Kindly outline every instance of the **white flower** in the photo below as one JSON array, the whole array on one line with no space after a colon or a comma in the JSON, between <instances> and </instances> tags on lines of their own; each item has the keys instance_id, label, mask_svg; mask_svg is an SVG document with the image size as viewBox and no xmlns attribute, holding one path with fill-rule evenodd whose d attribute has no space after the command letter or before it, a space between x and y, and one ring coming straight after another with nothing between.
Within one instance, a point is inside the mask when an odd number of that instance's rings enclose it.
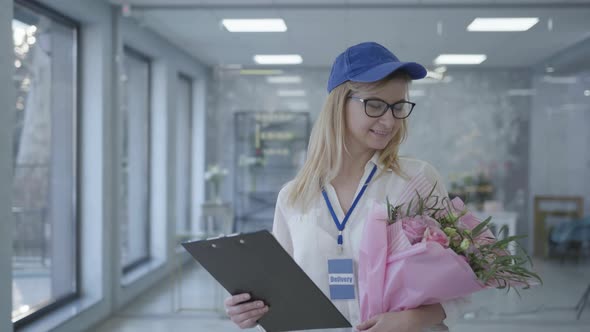
<instances>
[{"instance_id":1,"label":"white flower","mask_svg":"<svg viewBox=\"0 0 590 332\"><path fill-rule=\"evenodd\" d=\"M208 170L205 173L205 177L206 181L211 181L209 180L217 181L221 181L223 177L224 177L229 174L228 170L224 168L221 168L219 165L215 164L216 165L209 166Z\"/></svg>"}]
</instances>

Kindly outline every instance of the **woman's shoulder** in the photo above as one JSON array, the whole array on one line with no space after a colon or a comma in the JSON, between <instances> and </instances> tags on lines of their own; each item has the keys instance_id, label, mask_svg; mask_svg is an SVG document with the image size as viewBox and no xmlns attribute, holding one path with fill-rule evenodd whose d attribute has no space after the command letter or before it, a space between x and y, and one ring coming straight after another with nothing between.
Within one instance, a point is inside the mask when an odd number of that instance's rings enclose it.
<instances>
[{"instance_id":1,"label":"woman's shoulder","mask_svg":"<svg viewBox=\"0 0 590 332\"><path fill-rule=\"evenodd\" d=\"M288 206L288 201L292 191L294 187L294 180L289 181L283 185L279 191L277 198L277 204L279 204L284 207Z\"/></svg>"},{"instance_id":2,"label":"woman's shoulder","mask_svg":"<svg viewBox=\"0 0 590 332\"><path fill-rule=\"evenodd\" d=\"M278 193L279 198L284 198L286 199L292 190L292 189L294 185L294 180L290 180L283 185L279 191L279 195Z\"/></svg>"},{"instance_id":3,"label":"woman's shoulder","mask_svg":"<svg viewBox=\"0 0 590 332\"><path fill-rule=\"evenodd\" d=\"M405 173L412 179L418 176L422 176L432 185L436 185L439 191L446 195L446 186L444 180L437 169L430 163L426 161L407 157L399 158L400 166Z\"/></svg>"},{"instance_id":4,"label":"woman's shoulder","mask_svg":"<svg viewBox=\"0 0 590 332\"><path fill-rule=\"evenodd\" d=\"M411 157L399 157L398 159L401 170L411 178L421 173L425 175L427 178L436 177L438 174L438 172L434 166L430 163L426 161L419 159Z\"/></svg>"},{"instance_id":5,"label":"woman's shoulder","mask_svg":"<svg viewBox=\"0 0 590 332\"><path fill-rule=\"evenodd\" d=\"M291 196L296 188L295 184L295 180L291 180L283 185L280 190L278 194L276 203L277 207L284 211L284 213L291 214L298 214L303 213L301 207L297 205L292 204L291 200Z\"/></svg>"}]
</instances>

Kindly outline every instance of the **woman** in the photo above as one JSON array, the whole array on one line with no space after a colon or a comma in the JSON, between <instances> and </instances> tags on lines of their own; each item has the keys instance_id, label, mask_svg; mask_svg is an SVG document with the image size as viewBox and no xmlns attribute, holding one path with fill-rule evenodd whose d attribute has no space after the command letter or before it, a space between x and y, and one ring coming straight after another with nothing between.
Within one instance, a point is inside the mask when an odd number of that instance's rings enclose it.
<instances>
[{"instance_id":1,"label":"woman","mask_svg":"<svg viewBox=\"0 0 590 332\"><path fill-rule=\"evenodd\" d=\"M406 183L414 176L422 174L437 188L436 196L443 197L448 195L436 170L424 161L398 157L398 150L407 133L407 119L416 104L408 101L408 89L412 79L420 79L426 77L426 68L416 63L400 62L394 54L378 43L366 42L351 47L335 59L328 83L329 97L312 130L306 163L294 180L286 184L278 195L273 230L275 237L309 276L359 331L384 332L417 332L425 330L443 330L459 317L467 300L463 298L439 304L429 305L401 312L383 314L360 323L358 287L354 282L349 286L349 292L339 293L329 283L330 268L328 261L335 258L351 262L353 280L357 280L356 269L363 224L373 203L384 203L387 196L392 199L400 195ZM255 327L256 323L269 309L264 303L257 302L241 304L249 299L249 294L241 294L226 299L226 309L233 322L242 328Z\"/></svg>"}]
</instances>

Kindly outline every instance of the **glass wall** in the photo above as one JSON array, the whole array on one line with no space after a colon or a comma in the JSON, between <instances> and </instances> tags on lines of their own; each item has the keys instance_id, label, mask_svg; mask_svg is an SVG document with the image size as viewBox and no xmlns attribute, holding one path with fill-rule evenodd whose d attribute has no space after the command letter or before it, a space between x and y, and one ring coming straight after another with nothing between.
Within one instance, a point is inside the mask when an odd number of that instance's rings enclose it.
<instances>
[{"instance_id":1,"label":"glass wall","mask_svg":"<svg viewBox=\"0 0 590 332\"><path fill-rule=\"evenodd\" d=\"M13 81L17 92L13 114L15 118L13 158L13 205L14 225L13 244L14 254L12 264L13 278L12 319L17 325L77 295L77 257L78 253L77 218L77 126L77 29L74 23L47 9L31 5L24 1L17 1L14 8L13 30L15 75Z\"/></svg>"}]
</instances>

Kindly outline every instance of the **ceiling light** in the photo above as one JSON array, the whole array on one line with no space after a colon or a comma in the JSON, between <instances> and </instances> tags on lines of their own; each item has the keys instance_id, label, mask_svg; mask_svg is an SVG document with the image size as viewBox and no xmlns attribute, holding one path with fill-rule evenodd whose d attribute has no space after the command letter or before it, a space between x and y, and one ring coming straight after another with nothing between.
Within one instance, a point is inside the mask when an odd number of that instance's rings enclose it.
<instances>
[{"instance_id":1,"label":"ceiling light","mask_svg":"<svg viewBox=\"0 0 590 332\"><path fill-rule=\"evenodd\" d=\"M545 75L542 80L547 83L554 84L576 84L577 82L577 77L573 76L555 76Z\"/></svg>"},{"instance_id":2,"label":"ceiling light","mask_svg":"<svg viewBox=\"0 0 590 332\"><path fill-rule=\"evenodd\" d=\"M229 32L283 32L287 31L287 27L283 19L223 19L221 23Z\"/></svg>"},{"instance_id":3,"label":"ceiling light","mask_svg":"<svg viewBox=\"0 0 590 332\"><path fill-rule=\"evenodd\" d=\"M303 60L301 56L296 54L289 55L255 55L254 60L257 64L266 65L286 65L301 64Z\"/></svg>"},{"instance_id":4,"label":"ceiling light","mask_svg":"<svg viewBox=\"0 0 590 332\"><path fill-rule=\"evenodd\" d=\"M294 84L301 83L302 80L300 76L271 76L267 77L267 82L273 84Z\"/></svg>"},{"instance_id":5,"label":"ceiling light","mask_svg":"<svg viewBox=\"0 0 590 332\"><path fill-rule=\"evenodd\" d=\"M279 75L283 73L283 71L282 70L268 69L243 69L239 71L241 75Z\"/></svg>"},{"instance_id":6,"label":"ceiling light","mask_svg":"<svg viewBox=\"0 0 590 332\"><path fill-rule=\"evenodd\" d=\"M509 90L508 91L508 96L532 96L536 95L536 90L534 89L511 89Z\"/></svg>"},{"instance_id":7,"label":"ceiling light","mask_svg":"<svg viewBox=\"0 0 590 332\"><path fill-rule=\"evenodd\" d=\"M219 67L220 69L227 70L237 70L242 69L242 65L238 64L220 64Z\"/></svg>"},{"instance_id":8,"label":"ceiling light","mask_svg":"<svg viewBox=\"0 0 590 332\"><path fill-rule=\"evenodd\" d=\"M590 95L590 90L585 90L584 93L585 96L589 97Z\"/></svg>"},{"instance_id":9,"label":"ceiling light","mask_svg":"<svg viewBox=\"0 0 590 332\"><path fill-rule=\"evenodd\" d=\"M433 71L437 73L441 73L441 74L446 72L447 70L448 69L444 66L438 66L440 67L436 67Z\"/></svg>"},{"instance_id":10,"label":"ceiling light","mask_svg":"<svg viewBox=\"0 0 590 332\"><path fill-rule=\"evenodd\" d=\"M468 31L475 31L482 32L480 31L494 32L527 31L539 22L539 18L476 18L467 28Z\"/></svg>"},{"instance_id":11,"label":"ceiling light","mask_svg":"<svg viewBox=\"0 0 590 332\"><path fill-rule=\"evenodd\" d=\"M432 84L441 83L441 81L439 80L434 79L429 77L425 77L427 78L412 81L412 85L419 84L417 85L426 84Z\"/></svg>"},{"instance_id":12,"label":"ceiling light","mask_svg":"<svg viewBox=\"0 0 590 332\"><path fill-rule=\"evenodd\" d=\"M487 56L483 54L441 54L433 61L437 65L471 65L480 64L487 59Z\"/></svg>"},{"instance_id":13,"label":"ceiling light","mask_svg":"<svg viewBox=\"0 0 590 332\"><path fill-rule=\"evenodd\" d=\"M563 104L560 109L564 111L577 111L589 109L587 104L574 104L570 103L568 104Z\"/></svg>"},{"instance_id":14,"label":"ceiling light","mask_svg":"<svg viewBox=\"0 0 590 332\"><path fill-rule=\"evenodd\" d=\"M303 97L306 95L305 90L278 90L277 94L281 97Z\"/></svg>"},{"instance_id":15,"label":"ceiling light","mask_svg":"<svg viewBox=\"0 0 590 332\"><path fill-rule=\"evenodd\" d=\"M412 85L419 84L417 85L428 84L448 83L452 82L453 78L452 77L447 75L442 78L442 80L435 79L428 77L421 79L412 81Z\"/></svg>"},{"instance_id":16,"label":"ceiling light","mask_svg":"<svg viewBox=\"0 0 590 332\"><path fill-rule=\"evenodd\" d=\"M444 76L443 73L441 73L427 70L427 75L426 77L438 80L442 80Z\"/></svg>"},{"instance_id":17,"label":"ceiling light","mask_svg":"<svg viewBox=\"0 0 590 332\"><path fill-rule=\"evenodd\" d=\"M288 100L290 101L284 103L285 107L289 110L294 111L304 111L309 109L310 108L308 103L304 100Z\"/></svg>"}]
</instances>

